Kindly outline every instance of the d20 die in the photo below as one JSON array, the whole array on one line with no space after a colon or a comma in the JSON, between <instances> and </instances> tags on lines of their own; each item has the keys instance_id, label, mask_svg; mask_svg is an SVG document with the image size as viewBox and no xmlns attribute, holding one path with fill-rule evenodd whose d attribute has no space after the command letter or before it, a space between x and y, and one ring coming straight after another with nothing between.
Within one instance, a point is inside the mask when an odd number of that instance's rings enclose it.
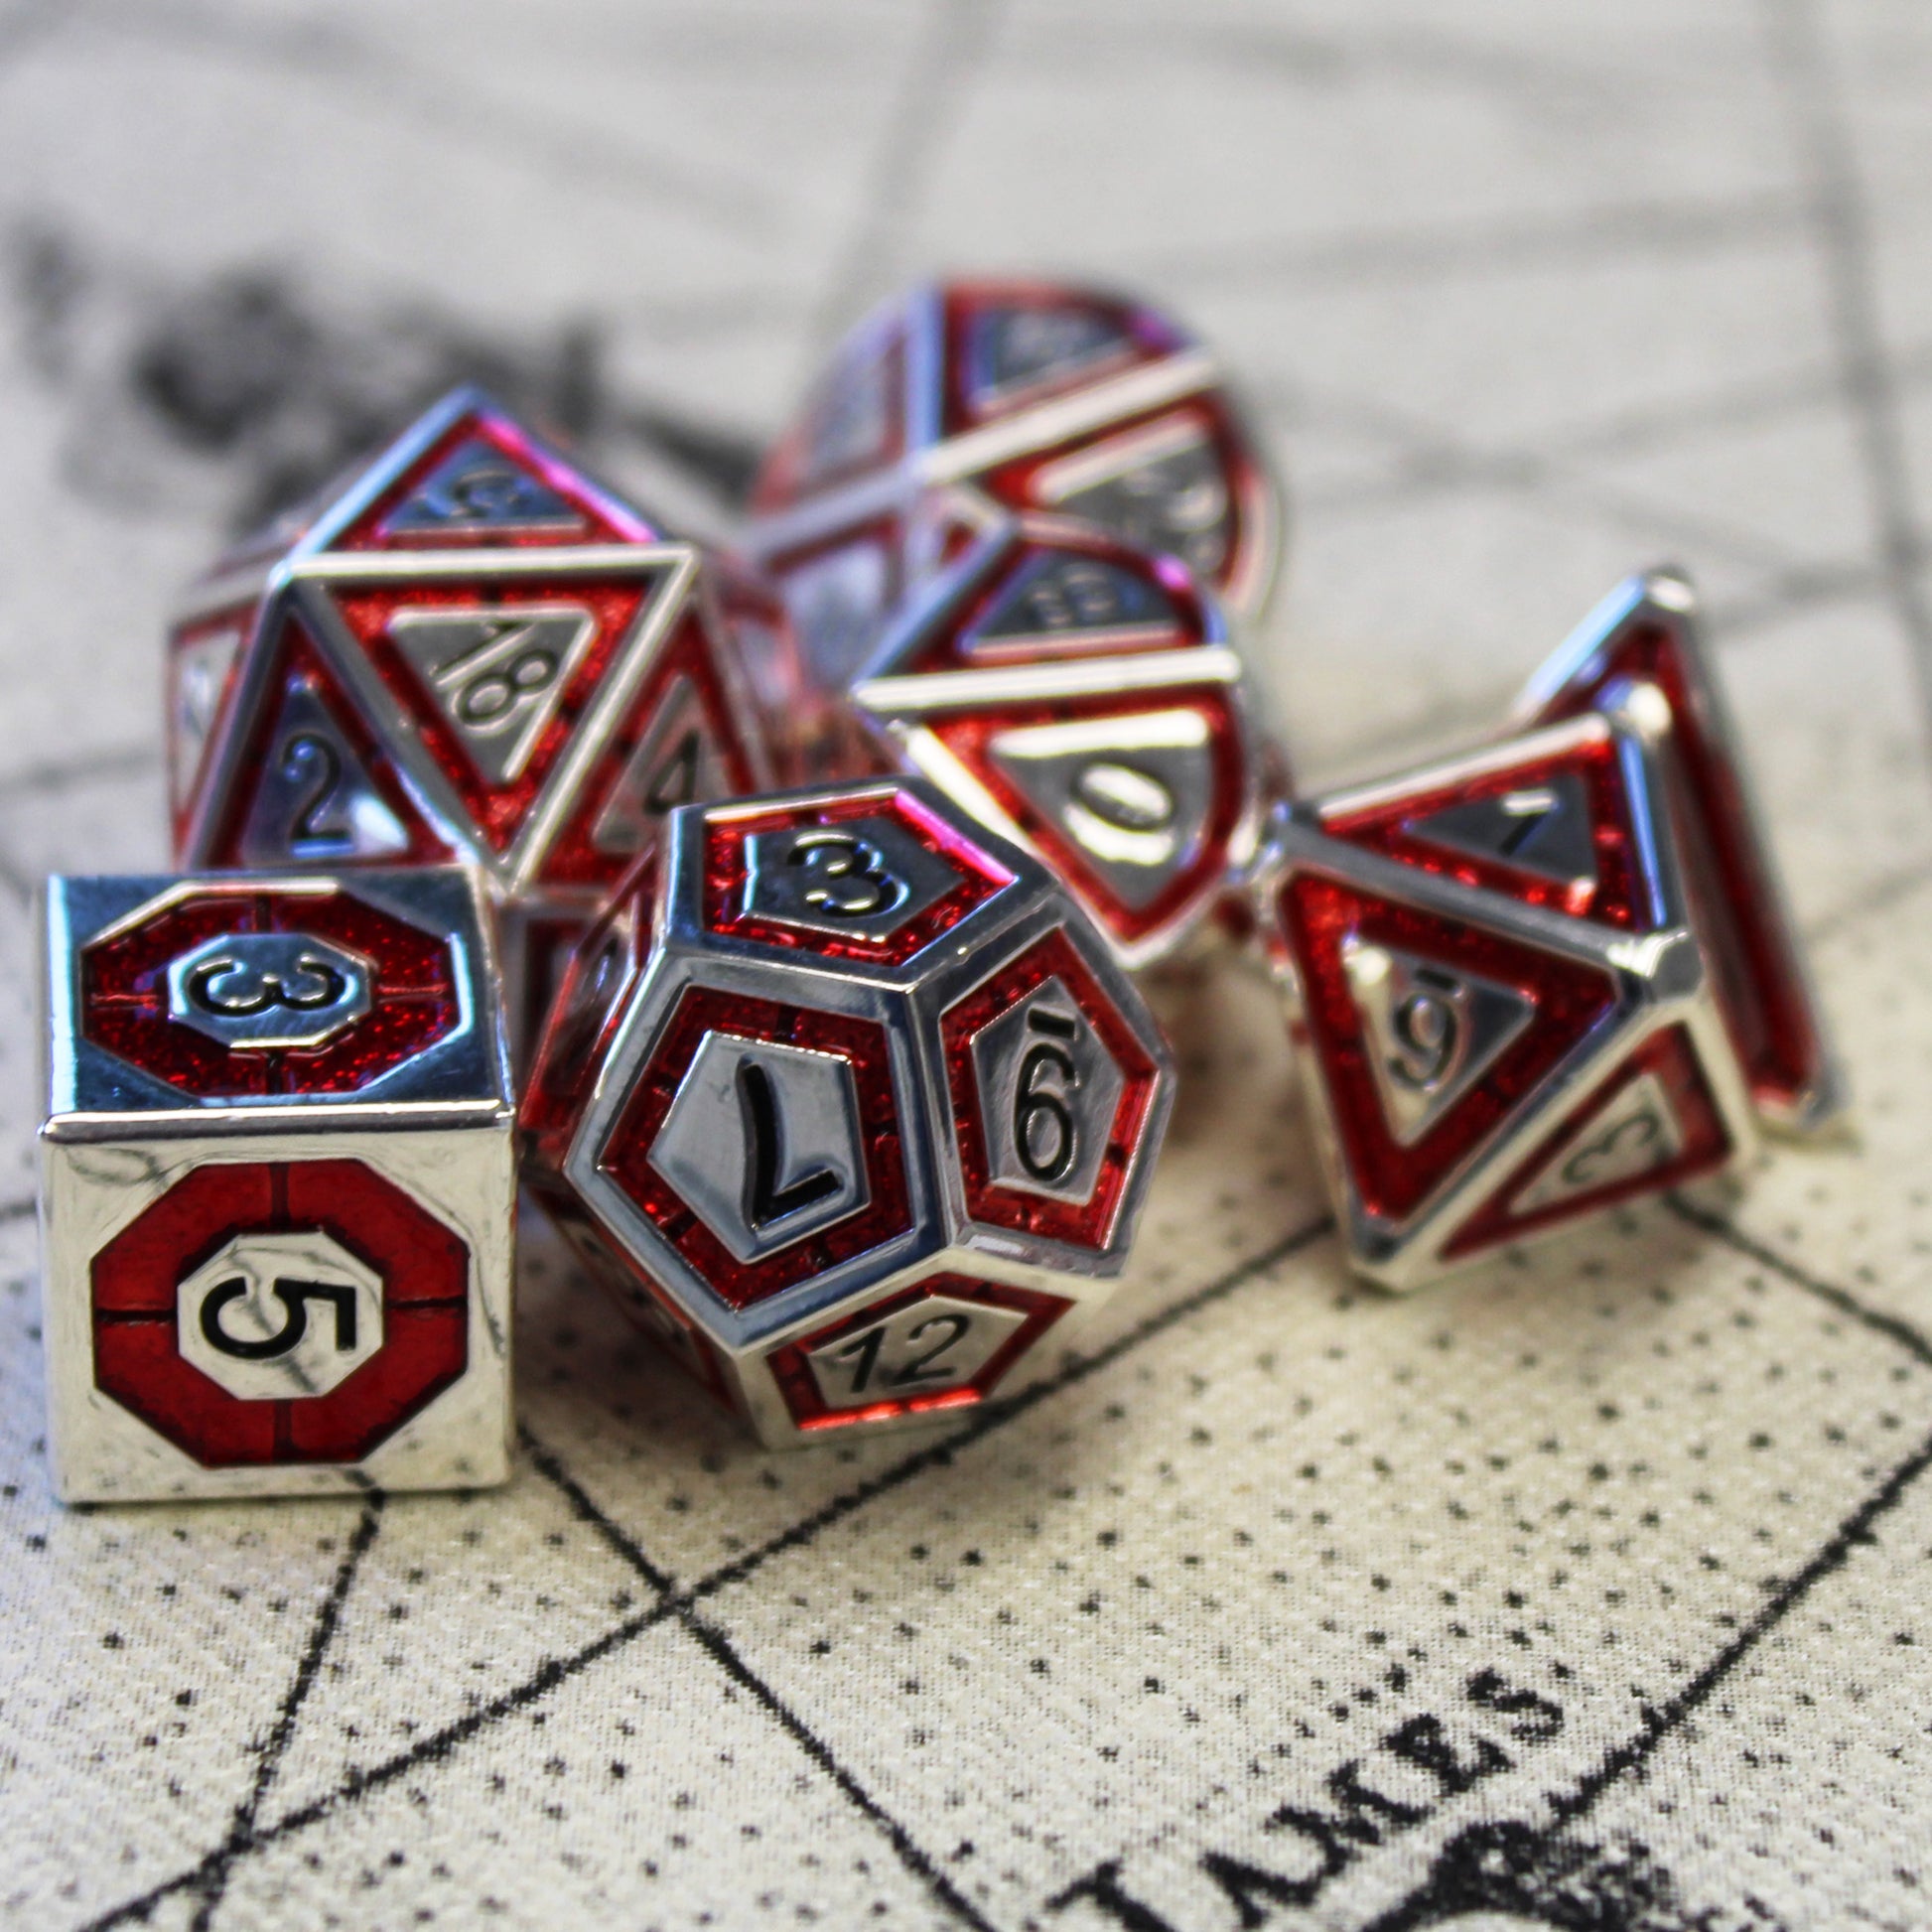
<instances>
[{"instance_id":1,"label":"d20 die","mask_svg":"<svg viewBox=\"0 0 1932 1932\"><path fill-rule=\"evenodd\" d=\"M676 811L663 848L641 861L578 949L547 1030L523 1108L527 1179L587 1264L705 1386L774 1446L848 1429L909 1423L1016 1388L1036 1345L1062 1339L1122 1268L1172 1101L1171 1059L1147 1009L1088 920L1032 857L975 825L926 784L890 780Z\"/></svg>"},{"instance_id":2,"label":"d20 die","mask_svg":"<svg viewBox=\"0 0 1932 1932\"><path fill-rule=\"evenodd\" d=\"M765 778L764 730L747 654L754 642L781 682L785 660L774 619L739 629L725 612L751 610L735 569L657 528L472 390L439 403L354 482L223 560L192 591L170 638L171 757L176 854L184 866L348 867L461 859L480 867L510 919L504 935L512 1014L542 1001L544 949L560 920L575 936L674 804L751 790Z\"/></svg>"},{"instance_id":3,"label":"d20 die","mask_svg":"<svg viewBox=\"0 0 1932 1932\"><path fill-rule=\"evenodd\" d=\"M1761 1121L1780 1130L1805 1133L1829 1128L1845 1115L1848 1097L1747 780L1724 699L1701 639L1695 594L1683 575L1661 570L1621 584L1539 670L1518 701L1516 716L1522 726L1548 723L1593 709L1620 708L1641 721L1661 747L1669 810L1683 858L1688 893L1711 965L1714 987Z\"/></svg>"},{"instance_id":4,"label":"d20 die","mask_svg":"<svg viewBox=\"0 0 1932 1932\"><path fill-rule=\"evenodd\" d=\"M1661 817L1655 750L1628 723L1592 715L1447 765L1282 811L1261 890L1262 918L1288 991L1305 1083L1351 1263L1363 1274L1398 1290L1633 1196L1717 1173L1753 1146L1750 1106L1690 920L1669 826Z\"/></svg>"},{"instance_id":5,"label":"d20 die","mask_svg":"<svg viewBox=\"0 0 1932 1932\"><path fill-rule=\"evenodd\" d=\"M275 874L52 880L47 897L48 1095L40 1148L50 1437L57 1483L66 1500L94 1502L488 1485L507 1476L515 1111L485 909L472 877L452 867L341 876Z\"/></svg>"},{"instance_id":6,"label":"d20 die","mask_svg":"<svg viewBox=\"0 0 1932 1932\"><path fill-rule=\"evenodd\" d=\"M750 545L784 590L814 688L836 696L866 663L898 604L1006 513L1044 510L1080 520L1135 548L1176 558L1242 617L1259 615L1271 585L1280 543L1279 500L1213 358L1183 328L1148 306L1097 291L1037 281L969 280L915 289L884 306L842 345L793 426L774 445L755 485Z\"/></svg>"},{"instance_id":7,"label":"d20 die","mask_svg":"<svg viewBox=\"0 0 1932 1932\"><path fill-rule=\"evenodd\" d=\"M1256 854L1267 795L1286 781L1254 721L1254 706L1217 604L1181 568L1056 518L1015 518L980 541L910 605L852 693L852 708L878 742L999 834L1035 852L1066 885L1131 968L1169 955L1197 936L1244 881Z\"/></svg>"}]
</instances>

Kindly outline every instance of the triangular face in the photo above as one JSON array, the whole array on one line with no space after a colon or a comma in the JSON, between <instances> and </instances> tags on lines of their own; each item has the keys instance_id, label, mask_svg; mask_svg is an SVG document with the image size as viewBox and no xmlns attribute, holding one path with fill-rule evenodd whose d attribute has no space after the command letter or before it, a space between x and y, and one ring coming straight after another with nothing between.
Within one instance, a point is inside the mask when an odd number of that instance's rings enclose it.
<instances>
[{"instance_id":1,"label":"triangular face","mask_svg":"<svg viewBox=\"0 0 1932 1932\"><path fill-rule=\"evenodd\" d=\"M1025 396L1062 389L1132 355L1136 345L1123 317L1086 306L998 303L973 312L965 327L963 383L969 408L977 415Z\"/></svg>"},{"instance_id":2,"label":"triangular face","mask_svg":"<svg viewBox=\"0 0 1932 1932\"><path fill-rule=\"evenodd\" d=\"M1497 1062L1535 1017L1534 1001L1512 987L1465 968L1451 971L1418 953L1372 943L1351 932L1343 939L1341 957L1363 1031L1366 1054L1383 1101L1388 1126L1396 1141L1409 1147L1431 1131Z\"/></svg>"},{"instance_id":3,"label":"triangular face","mask_svg":"<svg viewBox=\"0 0 1932 1932\"><path fill-rule=\"evenodd\" d=\"M207 747L221 714L240 650L253 621L253 610L233 612L182 631L172 640L169 667L169 744L171 803L179 831L201 784Z\"/></svg>"},{"instance_id":4,"label":"triangular face","mask_svg":"<svg viewBox=\"0 0 1932 1932\"><path fill-rule=\"evenodd\" d=\"M226 808L226 827L210 847L207 863L222 866L276 867L297 864L430 863L453 856L400 790L366 728L310 639L290 620L277 640L277 666L258 709L262 721L238 756L238 785Z\"/></svg>"},{"instance_id":5,"label":"triangular face","mask_svg":"<svg viewBox=\"0 0 1932 1932\"><path fill-rule=\"evenodd\" d=\"M1444 1253L1454 1259L1632 1197L1688 1181L1717 1169L1728 1158L1731 1145L1688 1035L1676 1027L1650 1040L1505 1179L1492 1198L1463 1224Z\"/></svg>"},{"instance_id":6,"label":"triangular face","mask_svg":"<svg viewBox=\"0 0 1932 1932\"><path fill-rule=\"evenodd\" d=\"M649 540L652 533L638 515L611 497L495 410L466 409L327 547L335 551L549 546Z\"/></svg>"},{"instance_id":7,"label":"triangular face","mask_svg":"<svg viewBox=\"0 0 1932 1932\"><path fill-rule=\"evenodd\" d=\"M599 696L653 614L675 564L666 561L617 575L521 577L494 568L470 580L328 585L325 591L338 620L377 672L486 849L500 858L509 853L542 805L579 729L601 714Z\"/></svg>"},{"instance_id":8,"label":"triangular face","mask_svg":"<svg viewBox=\"0 0 1932 1932\"><path fill-rule=\"evenodd\" d=\"M666 814L679 805L741 795L758 789L759 777L710 652L708 635L697 614L691 611L659 652L651 671L584 781L577 804L545 857L544 878L551 884L608 887L641 853L654 846Z\"/></svg>"},{"instance_id":9,"label":"triangular face","mask_svg":"<svg viewBox=\"0 0 1932 1932\"><path fill-rule=\"evenodd\" d=\"M933 721L934 735L966 764L1065 880L1095 917L1120 941L1132 945L1188 913L1202 897L1217 891L1229 866L1231 841L1240 822L1248 782L1239 725L1222 693L1191 693L1151 708L1133 710L1060 707L1057 720L1035 707L1016 714L980 713Z\"/></svg>"},{"instance_id":10,"label":"triangular face","mask_svg":"<svg viewBox=\"0 0 1932 1932\"><path fill-rule=\"evenodd\" d=\"M1668 704L1672 810L1696 918L1712 963L1720 1003L1757 1105L1775 1122L1789 1126L1821 1126L1845 1105L1826 1035L1788 919L1773 863L1749 803L1727 719L1700 647L1692 592L1680 579L1662 577L1627 583L1538 674L1518 706L1518 716L1533 725L1564 719L1616 702L1639 683L1653 687Z\"/></svg>"},{"instance_id":11,"label":"triangular face","mask_svg":"<svg viewBox=\"0 0 1932 1932\"><path fill-rule=\"evenodd\" d=\"M1079 551L1043 551L1030 556L993 597L982 616L960 636L960 653L969 661L1053 657L1065 653L1121 649L1181 640L1185 621L1165 588L1146 566Z\"/></svg>"},{"instance_id":12,"label":"triangular face","mask_svg":"<svg viewBox=\"0 0 1932 1932\"><path fill-rule=\"evenodd\" d=\"M1298 872L1284 886L1280 911L1302 975L1310 1044L1327 1092L1345 1166L1366 1212L1386 1222L1407 1221L1503 1134L1517 1105L1613 1013L1618 996L1606 972L1486 927L1439 916L1319 875Z\"/></svg>"},{"instance_id":13,"label":"triangular face","mask_svg":"<svg viewBox=\"0 0 1932 1932\"><path fill-rule=\"evenodd\" d=\"M1647 845L1654 819L1652 801L1631 790L1643 781L1608 726L1593 720L1576 728L1524 741L1520 758L1497 756L1436 768L1325 801L1320 812L1323 831L1438 874L1627 930L1650 930L1660 917L1647 872Z\"/></svg>"}]
</instances>

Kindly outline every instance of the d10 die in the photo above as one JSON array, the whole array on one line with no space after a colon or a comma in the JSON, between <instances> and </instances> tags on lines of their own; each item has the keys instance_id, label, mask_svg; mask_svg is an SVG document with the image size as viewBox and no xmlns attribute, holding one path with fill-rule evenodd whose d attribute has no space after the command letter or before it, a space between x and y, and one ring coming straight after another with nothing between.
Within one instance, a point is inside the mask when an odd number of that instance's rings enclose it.
<instances>
[{"instance_id":1,"label":"d10 die","mask_svg":"<svg viewBox=\"0 0 1932 1932\"><path fill-rule=\"evenodd\" d=\"M233 874L216 877L57 879L49 883L46 961L51 1048L41 1192L51 1443L58 1486L69 1502L488 1485L506 1478L515 1117L484 907L463 871L435 868L343 876Z\"/></svg>"},{"instance_id":2,"label":"d10 die","mask_svg":"<svg viewBox=\"0 0 1932 1932\"><path fill-rule=\"evenodd\" d=\"M1170 1056L1145 1006L1080 912L1029 855L975 827L927 786L890 781L677 811L660 855L643 860L579 950L546 1034L524 1109L530 1183L586 1260L708 1387L771 1444L929 1417L1016 1387L1034 1349L1062 1339L1122 1267L1172 1100Z\"/></svg>"},{"instance_id":3,"label":"d10 die","mask_svg":"<svg viewBox=\"0 0 1932 1932\"><path fill-rule=\"evenodd\" d=\"M465 860L481 868L510 919L504 938L514 1015L527 963L539 999L544 955L560 923L573 939L673 804L754 789L765 772L756 696L712 567L695 545L668 537L472 390L440 403L357 479L225 558L191 592L170 638L171 757L176 854L183 866L349 866Z\"/></svg>"},{"instance_id":4,"label":"d10 die","mask_svg":"<svg viewBox=\"0 0 1932 1932\"><path fill-rule=\"evenodd\" d=\"M1667 795L1695 918L1707 949L1715 990L1759 1115L1766 1125L1795 1133L1823 1130L1842 1118L1849 1101L1753 803L1724 700L1701 643L1694 591L1681 574L1664 570L1628 580L1597 608L1535 675L1515 708L1521 725L1532 726L1618 704L1650 720L1662 747Z\"/></svg>"},{"instance_id":5,"label":"d10 die","mask_svg":"<svg viewBox=\"0 0 1932 1932\"><path fill-rule=\"evenodd\" d=\"M1174 561L1153 557L1061 519L1031 516L1009 520L980 541L912 603L852 694L852 711L898 761L925 776L984 824L1040 856L1094 919L1131 968L1172 953L1199 931L1253 865L1265 806L1264 746L1218 604Z\"/></svg>"},{"instance_id":6,"label":"d10 die","mask_svg":"<svg viewBox=\"0 0 1932 1932\"><path fill-rule=\"evenodd\" d=\"M1178 325L1147 306L1090 290L1043 282L972 280L915 289L877 312L839 349L796 422L773 447L755 485L750 545L783 588L817 691L837 695L866 663L898 602L1006 513L1038 509L1080 519L1137 548L1176 557L1243 617L1258 615L1271 585L1280 541L1278 499L1211 355Z\"/></svg>"},{"instance_id":7,"label":"d10 die","mask_svg":"<svg viewBox=\"0 0 1932 1932\"><path fill-rule=\"evenodd\" d=\"M1262 893L1263 914L1291 998L1306 1086L1351 1262L1370 1278L1403 1290L1485 1253L1631 1197L1716 1173L1751 1148L1749 1101L1692 929L1669 825L1660 812L1657 753L1630 721L1591 715L1385 784L1291 807L1280 813Z\"/></svg>"}]
</instances>

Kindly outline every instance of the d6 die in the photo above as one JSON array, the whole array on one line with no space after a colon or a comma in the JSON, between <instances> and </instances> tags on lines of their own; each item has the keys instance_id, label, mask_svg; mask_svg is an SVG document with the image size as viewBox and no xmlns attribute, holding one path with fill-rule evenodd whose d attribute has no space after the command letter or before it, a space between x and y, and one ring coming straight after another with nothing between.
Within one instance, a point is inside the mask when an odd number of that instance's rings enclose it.
<instances>
[{"instance_id":1,"label":"d6 die","mask_svg":"<svg viewBox=\"0 0 1932 1932\"><path fill-rule=\"evenodd\" d=\"M1753 1145L1750 1106L1691 920L1659 792L1659 755L1640 720L1589 715L1463 759L1285 809L1278 818L1261 899L1277 962L1290 989L1307 1092L1352 1264L1387 1287L1410 1288L1504 1244L1560 1227L1620 1200L1721 1171Z\"/></svg>"},{"instance_id":2,"label":"d6 die","mask_svg":"<svg viewBox=\"0 0 1932 1932\"><path fill-rule=\"evenodd\" d=\"M678 811L660 856L641 863L578 952L547 1031L524 1107L528 1179L583 1256L699 1378L771 1444L929 1417L1014 1387L1036 1346L1059 1342L1122 1267L1172 1100L1170 1056L1145 1006L1082 915L1029 856L978 829L922 784L892 781Z\"/></svg>"},{"instance_id":3,"label":"d6 die","mask_svg":"<svg viewBox=\"0 0 1932 1932\"><path fill-rule=\"evenodd\" d=\"M1842 1119L1850 1101L1794 932L1777 872L1759 825L1726 708L1701 641L1696 597L1686 577L1659 570L1621 584L1536 673L1515 708L1520 729L1609 706L1635 707L1658 720L1669 810L1683 858L1687 891L1707 950L1716 994L1760 1118L1765 1125L1797 1134L1825 1130Z\"/></svg>"},{"instance_id":4,"label":"d6 die","mask_svg":"<svg viewBox=\"0 0 1932 1932\"><path fill-rule=\"evenodd\" d=\"M41 1193L51 1445L59 1491L70 1502L488 1485L506 1477L515 1113L483 905L470 877L452 867L329 877L259 873L215 877L53 879L47 898L48 1085Z\"/></svg>"},{"instance_id":5,"label":"d6 die","mask_svg":"<svg viewBox=\"0 0 1932 1932\"><path fill-rule=\"evenodd\" d=\"M1268 792L1286 786L1261 731L1218 604L1179 563L1139 552L1063 518L1012 517L977 543L907 606L851 695L852 711L898 761L926 777L987 826L1038 854L1096 921L1123 963L1133 968L1172 954L1199 933L1253 865Z\"/></svg>"},{"instance_id":6,"label":"d6 die","mask_svg":"<svg viewBox=\"0 0 1932 1932\"><path fill-rule=\"evenodd\" d=\"M1005 513L1045 510L1083 520L1140 549L1175 556L1244 618L1259 613L1272 581L1280 539L1277 497L1210 354L1178 325L1146 305L1091 290L1036 281L969 280L916 289L883 307L842 345L793 426L774 445L755 485L750 545L784 591L814 684L822 694L841 692L869 657L897 603Z\"/></svg>"},{"instance_id":7,"label":"d6 die","mask_svg":"<svg viewBox=\"0 0 1932 1932\"><path fill-rule=\"evenodd\" d=\"M465 860L481 868L507 917L504 948L513 1018L543 998L543 954L561 931L572 940L674 803L753 790L765 774L756 694L710 564L695 544L670 538L473 390L445 398L360 476L224 558L190 593L169 639L171 759L176 857L185 866L349 866Z\"/></svg>"}]
</instances>

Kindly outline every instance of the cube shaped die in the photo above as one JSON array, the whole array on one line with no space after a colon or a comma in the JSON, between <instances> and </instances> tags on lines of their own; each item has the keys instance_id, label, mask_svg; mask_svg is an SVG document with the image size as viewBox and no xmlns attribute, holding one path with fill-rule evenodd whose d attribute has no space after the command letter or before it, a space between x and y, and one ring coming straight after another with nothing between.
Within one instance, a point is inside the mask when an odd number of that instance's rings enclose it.
<instances>
[{"instance_id":1,"label":"cube shaped die","mask_svg":"<svg viewBox=\"0 0 1932 1932\"><path fill-rule=\"evenodd\" d=\"M498 983L479 881L457 868L333 876L269 873L50 880L46 902L47 1112L41 1135L41 1197L50 1440L63 1498L95 1502L489 1485L508 1475L509 1334L515 1192L514 1110Z\"/></svg>"},{"instance_id":2,"label":"cube shaped die","mask_svg":"<svg viewBox=\"0 0 1932 1932\"><path fill-rule=\"evenodd\" d=\"M1123 1267L1172 1100L1172 1062L1149 1012L1092 925L1034 859L977 827L927 785L890 780L678 811L662 854L642 862L576 955L523 1102L531 1185L589 1264L706 1386L774 1446L835 1430L913 1422L1009 1390L1036 1344L1062 1339Z\"/></svg>"}]
</instances>

